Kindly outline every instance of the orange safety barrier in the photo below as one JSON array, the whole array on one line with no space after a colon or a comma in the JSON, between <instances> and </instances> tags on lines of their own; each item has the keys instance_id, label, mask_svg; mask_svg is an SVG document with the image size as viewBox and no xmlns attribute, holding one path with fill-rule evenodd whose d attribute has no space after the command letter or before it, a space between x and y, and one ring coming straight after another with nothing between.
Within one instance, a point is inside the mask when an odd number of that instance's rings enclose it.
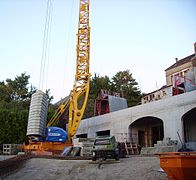
<instances>
[{"instance_id":1,"label":"orange safety barrier","mask_svg":"<svg viewBox=\"0 0 196 180\"><path fill-rule=\"evenodd\" d=\"M158 154L160 159L160 165L167 175L169 180L196 180L196 152L170 152L168 153L162 153Z\"/></svg>"}]
</instances>

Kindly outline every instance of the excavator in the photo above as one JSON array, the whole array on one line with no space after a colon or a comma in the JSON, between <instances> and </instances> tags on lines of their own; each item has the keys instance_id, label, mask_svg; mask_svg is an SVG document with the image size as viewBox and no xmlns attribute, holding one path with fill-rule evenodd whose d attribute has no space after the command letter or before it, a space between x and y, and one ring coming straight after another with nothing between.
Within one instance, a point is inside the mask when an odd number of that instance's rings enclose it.
<instances>
[{"instance_id":1,"label":"excavator","mask_svg":"<svg viewBox=\"0 0 196 180\"><path fill-rule=\"evenodd\" d=\"M68 130L67 137L66 141L50 141L42 140L32 141L30 136L28 143L25 144L23 148L25 152L49 152L58 153L63 151L66 146L73 146L72 140L76 132L84 113L88 98L90 81L89 63L90 57L90 38L89 15L89 0L80 0L79 13L78 31L77 36L77 45L76 54L77 52L76 61L76 68L75 81L72 89L69 96L61 103L52 117L47 124L47 128L52 128L53 125L56 125L59 120L68 108L68 120L66 120L68 123Z\"/></svg>"}]
</instances>

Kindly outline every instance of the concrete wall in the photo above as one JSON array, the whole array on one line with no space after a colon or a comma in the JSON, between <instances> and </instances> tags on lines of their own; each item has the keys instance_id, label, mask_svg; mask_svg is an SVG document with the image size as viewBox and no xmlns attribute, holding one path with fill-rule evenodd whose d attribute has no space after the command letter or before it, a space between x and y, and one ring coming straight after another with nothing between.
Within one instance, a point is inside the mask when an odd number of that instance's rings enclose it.
<instances>
[{"instance_id":1,"label":"concrete wall","mask_svg":"<svg viewBox=\"0 0 196 180\"><path fill-rule=\"evenodd\" d=\"M108 99L109 103L110 112L112 112L127 108L128 108L127 101L125 98L123 98L115 96L108 95Z\"/></svg>"},{"instance_id":2,"label":"concrete wall","mask_svg":"<svg viewBox=\"0 0 196 180\"><path fill-rule=\"evenodd\" d=\"M179 140L177 133L177 130L182 138L183 137L182 126L182 116L187 112L195 107L196 107L196 90L191 92L190 92L171 97L157 101L121 110L111 113L82 120L76 135L88 133L88 138L95 138L98 131L110 130L110 134L116 136L117 140L121 141L129 138L129 128L130 124L141 118L150 116L158 118L163 121L164 131L164 137L169 137L173 140Z\"/></svg>"}]
</instances>

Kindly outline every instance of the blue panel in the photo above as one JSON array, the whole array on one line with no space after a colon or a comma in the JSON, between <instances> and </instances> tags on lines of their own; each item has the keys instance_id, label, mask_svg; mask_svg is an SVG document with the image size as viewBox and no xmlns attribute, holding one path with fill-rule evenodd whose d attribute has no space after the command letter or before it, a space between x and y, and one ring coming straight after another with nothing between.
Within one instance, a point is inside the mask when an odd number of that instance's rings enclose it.
<instances>
[{"instance_id":1,"label":"blue panel","mask_svg":"<svg viewBox=\"0 0 196 180\"><path fill-rule=\"evenodd\" d=\"M68 137L67 133L64 129L57 127L47 127L46 130L46 141L49 142L64 142L66 141Z\"/></svg>"}]
</instances>

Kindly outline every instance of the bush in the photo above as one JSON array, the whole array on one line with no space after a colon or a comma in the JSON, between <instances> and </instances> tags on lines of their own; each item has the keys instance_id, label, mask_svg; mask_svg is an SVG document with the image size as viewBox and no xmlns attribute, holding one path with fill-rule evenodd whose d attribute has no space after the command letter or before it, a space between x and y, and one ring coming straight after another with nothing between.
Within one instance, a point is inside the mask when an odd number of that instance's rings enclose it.
<instances>
[{"instance_id":1,"label":"bush","mask_svg":"<svg viewBox=\"0 0 196 180\"><path fill-rule=\"evenodd\" d=\"M0 144L7 144L12 143L16 144L23 143L25 139L26 135L26 131L28 118L28 110L0 110Z\"/></svg>"}]
</instances>

